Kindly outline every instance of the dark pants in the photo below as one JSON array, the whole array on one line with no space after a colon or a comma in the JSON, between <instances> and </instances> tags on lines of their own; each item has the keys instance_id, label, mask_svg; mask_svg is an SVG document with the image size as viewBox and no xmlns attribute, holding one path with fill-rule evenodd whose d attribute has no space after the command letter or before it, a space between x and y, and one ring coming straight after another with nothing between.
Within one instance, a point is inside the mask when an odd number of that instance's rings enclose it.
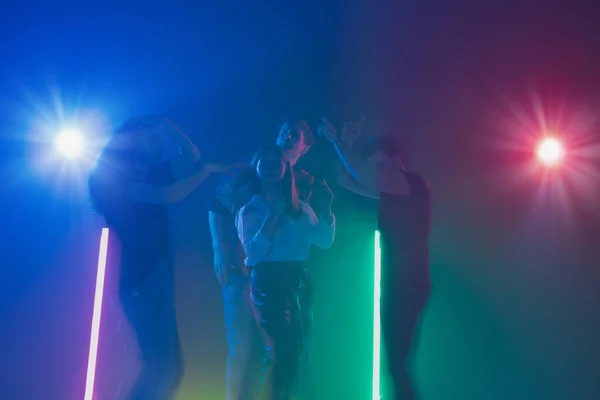
<instances>
[{"instance_id":1,"label":"dark pants","mask_svg":"<svg viewBox=\"0 0 600 400\"><path fill-rule=\"evenodd\" d=\"M303 350L299 372L296 392L300 399L307 400L312 400L316 396L312 381L310 374L310 356L312 344L313 326L314 292L314 287L312 275L308 269L304 268L302 271L302 281L298 296L302 322L302 326L304 335L303 342Z\"/></svg>"},{"instance_id":2,"label":"dark pants","mask_svg":"<svg viewBox=\"0 0 600 400\"><path fill-rule=\"evenodd\" d=\"M183 377L183 359L177 330L175 306L173 275L165 258L160 260L155 267L151 276L135 289L121 291L120 298L124 313L136 337L139 348L140 370L135 381L126 398L130 400L168 400L173 399ZM131 356L133 349L126 348L126 355Z\"/></svg>"},{"instance_id":3,"label":"dark pants","mask_svg":"<svg viewBox=\"0 0 600 400\"><path fill-rule=\"evenodd\" d=\"M304 334L302 324L302 318L298 301L298 294L302 284L302 277L303 271L301 263L262 263L253 268L251 274L251 297L256 319L261 329L265 346L264 370L265 374L261 388L269 400L286 400L291 398L294 390L303 353L303 344Z\"/></svg>"},{"instance_id":4,"label":"dark pants","mask_svg":"<svg viewBox=\"0 0 600 400\"><path fill-rule=\"evenodd\" d=\"M419 328L420 318L429 298L430 290L430 283L428 271L428 256L426 252L414 257L399 256L382 248L381 324L387 355L389 373L394 385L397 400L410 400L420 397L410 375L409 370L411 362L411 350L417 343L419 335Z\"/></svg>"}]
</instances>

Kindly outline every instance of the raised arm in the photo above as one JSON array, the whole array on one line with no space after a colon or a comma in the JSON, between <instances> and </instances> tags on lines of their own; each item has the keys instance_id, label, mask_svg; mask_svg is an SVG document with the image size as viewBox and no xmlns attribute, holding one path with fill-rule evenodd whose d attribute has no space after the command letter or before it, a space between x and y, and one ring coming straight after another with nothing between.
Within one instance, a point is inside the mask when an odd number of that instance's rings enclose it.
<instances>
[{"instance_id":1,"label":"raised arm","mask_svg":"<svg viewBox=\"0 0 600 400\"><path fill-rule=\"evenodd\" d=\"M166 123L166 131L180 149L180 155L170 160L171 168L175 177L178 178L183 176L188 173L194 164L200 159L201 153L197 147L181 129L165 117L163 117Z\"/></svg>"},{"instance_id":2,"label":"raised arm","mask_svg":"<svg viewBox=\"0 0 600 400\"><path fill-rule=\"evenodd\" d=\"M250 263L262 261L271 251L272 245L277 227L277 223L280 213L269 211L267 215L251 203L241 208L236 217L236 225L239 239L242 243L245 253Z\"/></svg>"},{"instance_id":3,"label":"raised arm","mask_svg":"<svg viewBox=\"0 0 600 400\"><path fill-rule=\"evenodd\" d=\"M334 197L333 193L327 184L324 178L319 184L317 190L317 200L319 204L319 217L315 215L314 211L310 205L306 203L301 203L303 210L308 216L311 223L311 242L322 248L327 249L333 245L335 234L336 220L332 210L332 205Z\"/></svg>"},{"instance_id":4,"label":"raised arm","mask_svg":"<svg viewBox=\"0 0 600 400\"><path fill-rule=\"evenodd\" d=\"M359 184L350 174L342 163L338 160L336 164L336 180L339 185L344 188L359 195L366 197L378 199L380 195L379 191L372 189L366 187Z\"/></svg>"},{"instance_id":5,"label":"raised arm","mask_svg":"<svg viewBox=\"0 0 600 400\"><path fill-rule=\"evenodd\" d=\"M337 153L339 158L346 169L358 183L367 187L372 186L375 181L376 176L367 167L363 159L354 151L352 149L350 145L346 143L338 136L334 126L325 118L323 118L324 124L319 127L319 133L325 136L333 145Z\"/></svg>"},{"instance_id":6,"label":"raised arm","mask_svg":"<svg viewBox=\"0 0 600 400\"><path fill-rule=\"evenodd\" d=\"M335 234L336 221L335 217L331 211L320 213L320 217L317 217L310 205L301 202L302 211L308 216L310 234L311 242L317 246L327 250L334 244Z\"/></svg>"}]
</instances>

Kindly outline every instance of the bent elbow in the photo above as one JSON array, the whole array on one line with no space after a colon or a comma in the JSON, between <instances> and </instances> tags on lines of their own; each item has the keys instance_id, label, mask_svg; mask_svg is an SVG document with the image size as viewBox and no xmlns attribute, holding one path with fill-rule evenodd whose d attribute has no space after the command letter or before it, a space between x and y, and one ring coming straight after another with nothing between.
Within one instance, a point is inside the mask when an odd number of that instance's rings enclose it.
<instances>
[{"instance_id":1,"label":"bent elbow","mask_svg":"<svg viewBox=\"0 0 600 400\"><path fill-rule=\"evenodd\" d=\"M190 161L192 165L196 163L200 160L202 154L198 148L194 147L190 155Z\"/></svg>"}]
</instances>

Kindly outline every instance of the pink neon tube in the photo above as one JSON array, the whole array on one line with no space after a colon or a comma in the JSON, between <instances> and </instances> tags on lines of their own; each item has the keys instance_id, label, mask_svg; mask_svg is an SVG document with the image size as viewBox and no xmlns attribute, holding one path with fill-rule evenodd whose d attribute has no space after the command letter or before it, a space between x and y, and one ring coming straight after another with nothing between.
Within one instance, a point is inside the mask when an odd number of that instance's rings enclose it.
<instances>
[{"instance_id":1,"label":"pink neon tube","mask_svg":"<svg viewBox=\"0 0 600 400\"><path fill-rule=\"evenodd\" d=\"M102 307L106 265L107 261L107 256L109 232L109 228L103 228L100 241L100 246L98 262L93 312L92 321L88 363L86 384L85 391L84 400L92 400L94 391L94 386L98 348L99 335Z\"/></svg>"}]
</instances>

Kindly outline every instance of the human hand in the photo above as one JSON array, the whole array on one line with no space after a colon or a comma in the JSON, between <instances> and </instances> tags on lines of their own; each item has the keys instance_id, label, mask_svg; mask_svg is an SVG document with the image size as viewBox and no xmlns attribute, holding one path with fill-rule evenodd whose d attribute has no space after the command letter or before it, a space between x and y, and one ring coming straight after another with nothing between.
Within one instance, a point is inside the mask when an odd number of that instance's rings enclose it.
<instances>
[{"instance_id":1,"label":"human hand","mask_svg":"<svg viewBox=\"0 0 600 400\"><path fill-rule=\"evenodd\" d=\"M323 123L318 129L317 134L325 137L331 142L332 142L337 139L338 139L336 130L332 123L327 119L324 116L322 119Z\"/></svg>"},{"instance_id":2,"label":"human hand","mask_svg":"<svg viewBox=\"0 0 600 400\"><path fill-rule=\"evenodd\" d=\"M332 191L328 185L325 179L322 179L320 183L319 182L318 199L319 203L324 207L331 207L332 204L334 199L334 195Z\"/></svg>"},{"instance_id":3,"label":"human hand","mask_svg":"<svg viewBox=\"0 0 600 400\"><path fill-rule=\"evenodd\" d=\"M360 137L362 133L362 128L367 115L364 114L363 113L358 121L349 121L345 123L341 135L341 140L347 144L351 145Z\"/></svg>"}]
</instances>

